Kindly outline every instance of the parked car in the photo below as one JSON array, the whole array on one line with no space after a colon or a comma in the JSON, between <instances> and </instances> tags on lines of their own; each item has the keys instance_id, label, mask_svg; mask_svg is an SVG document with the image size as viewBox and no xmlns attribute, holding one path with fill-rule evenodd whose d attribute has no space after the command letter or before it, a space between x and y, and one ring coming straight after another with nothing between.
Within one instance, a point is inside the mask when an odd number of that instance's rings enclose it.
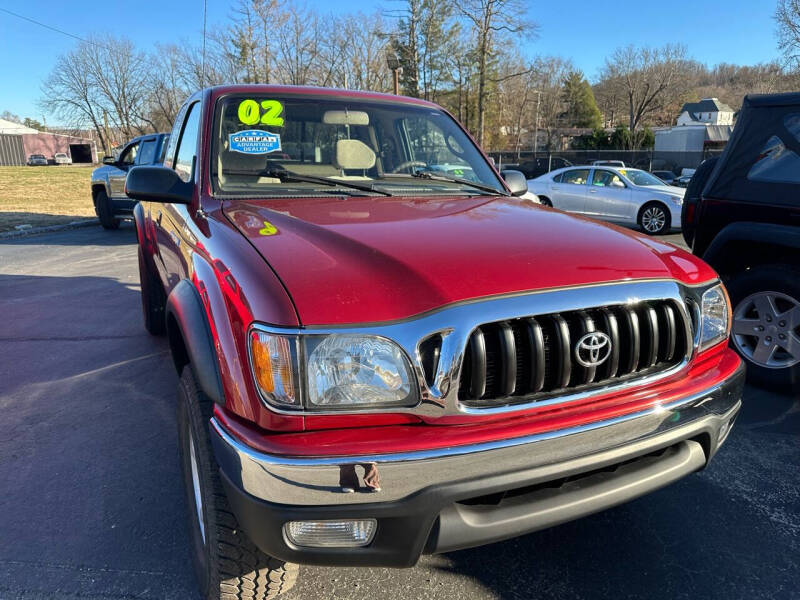
<instances>
[{"instance_id":1,"label":"parked car","mask_svg":"<svg viewBox=\"0 0 800 600\"><path fill-rule=\"evenodd\" d=\"M667 233L672 228L679 228L682 201L685 190L670 186L644 170L584 166L560 169L528 181L529 189L538 196L543 204L571 212L630 226L639 225L647 234L656 235Z\"/></svg>"},{"instance_id":2,"label":"parked car","mask_svg":"<svg viewBox=\"0 0 800 600\"><path fill-rule=\"evenodd\" d=\"M683 188L687 188L692 179L692 175L690 174L688 175L682 175L677 177L672 181L671 185Z\"/></svg>"},{"instance_id":3,"label":"parked car","mask_svg":"<svg viewBox=\"0 0 800 600\"><path fill-rule=\"evenodd\" d=\"M28 156L27 165L30 166L47 166L48 162L45 156L41 154L32 154Z\"/></svg>"},{"instance_id":4,"label":"parked car","mask_svg":"<svg viewBox=\"0 0 800 600\"><path fill-rule=\"evenodd\" d=\"M72 164L72 159L68 154L64 153L54 153L54 161L56 165L65 164Z\"/></svg>"},{"instance_id":5,"label":"parked car","mask_svg":"<svg viewBox=\"0 0 800 600\"><path fill-rule=\"evenodd\" d=\"M162 163L167 144L169 134L159 133L141 136L133 139L124 146L117 157L107 155L103 160L103 165L93 170L91 177L91 190L94 209L102 227L106 229L118 229L121 219L132 218L135 202L125 195L124 188L127 173L133 166L158 164Z\"/></svg>"},{"instance_id":6,"label":"parked car","mask_svg":"<svg viewBox=\"0 0 800 600\"><path fill-rule=\"evenodd\" d=\"M655 170L650 172L660 179L665 183L669 185L674 185L674 181L678 178L672 171L666 170Z\"/></svg>"},{"instance_id":7,"label":"parked car","mask_svg":"<svg viewBox=\"0 0 800 600\"><path fill-rule=\"evenodd\" d=\"M527 179L532 179L553 170L573 165L570 161L558 156L546 156L524 161L518 164L510 163L503 163L501 168L506 169L517 170L523 173Z\"/></svg>"},{"instance_id":8,"label":"parked car","mask_svg":"<svg viewBox=\"0 0 800 600\"><path fill-rule=\"evenodd\" d=\"M612 167L625 168L626 166L624 162L620 160L596 160L592 162L592 166L601 166Z\"/></svg>"},{"instance_id":9,"label":"parked car","mask_svg":"<svg viewBox=\"0 0 800 600\"><path fill-rule=\"evenodd\" d=\"M133 199L145 328L166 335L179 379L177 423L193 557L204 598L271 598L293 586L298 563L365 567L412 567L423 553L444 552L497 541L567 521L637 497L703 468L724 442L739 409L744 375L741 360L728 346L727 298L714 271L699 259L671 245L519 200L527 187L522 173L497 173L460 124L434 103L365 92L259 85L214 87L192 95L179 111L162 166L133 166L127 175L126 192ZM465 163L473 171L475 182L430 169L423 156L437 156L437 164Z\"/></svg>"},{"instance_id":10,"label":"parked car","mask_svg":"<svg viewBox=\"0 0 800 600\"><path fill-rule=\"evenodd\" d=\"M696 171L689 187L683 218L685 239L694 253L708 261L724 279L734 307L732 345L747 361L749 377L756 383L772 387L800 389L800 93L769 95L752 95L745 98L735 129L721 157L707 160Z\"/></svg>"}]
</instances>

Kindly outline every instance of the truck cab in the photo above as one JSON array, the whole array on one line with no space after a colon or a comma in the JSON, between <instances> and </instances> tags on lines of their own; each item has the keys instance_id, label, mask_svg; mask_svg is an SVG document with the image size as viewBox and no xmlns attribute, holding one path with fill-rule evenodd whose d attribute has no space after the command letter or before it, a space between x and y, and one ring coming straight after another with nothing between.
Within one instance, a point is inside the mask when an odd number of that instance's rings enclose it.
<instances>
[{"instance_id":1,"label":"truck cab","mask_svg":"<svg viewBox=\"0 0 800 600\"><path fill-rule=\"evenodd\" d=\"M91 177L91 188L93 205L102 227L106 229L115 229L119 227L120 219L132 219L135 203L124 192L124 183L128 172L132 167L140 165L153 165L163 163L169 133L156 133L137 137L129 141L120 151L117 156L108 156L103 159L103 165L93 170Z\"/></svg>"}]
</instances>

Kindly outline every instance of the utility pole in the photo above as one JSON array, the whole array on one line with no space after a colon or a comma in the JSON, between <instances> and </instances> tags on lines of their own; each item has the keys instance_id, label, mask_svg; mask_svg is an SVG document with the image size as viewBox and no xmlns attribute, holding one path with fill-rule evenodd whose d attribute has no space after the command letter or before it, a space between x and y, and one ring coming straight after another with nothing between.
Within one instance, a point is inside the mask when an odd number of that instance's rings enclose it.
<instances>
[{"instance_id":1,"label":"utility pole","mask_svg":"<svg viewBox=\"0 0 800 600\"><path fill-rule=\"evenodd\" d=\"M399 74L402 68L400 61L396 54L389 49L386 56L388 68L393 72L393 89L395 95L399 95Z\"/></svg>"},{"instance_id":2,"label":"utility pole","mask_svg":"<svg viewBox=\"0 0 800 600\"><path fill-rule=\"evenodd\" d=\"M541 94L541 90L535 90L535 93L537 93L537 101L535 117L535 123L534 146L534 160L538 147L539 118Z\"/></svg>"}]
</instances>

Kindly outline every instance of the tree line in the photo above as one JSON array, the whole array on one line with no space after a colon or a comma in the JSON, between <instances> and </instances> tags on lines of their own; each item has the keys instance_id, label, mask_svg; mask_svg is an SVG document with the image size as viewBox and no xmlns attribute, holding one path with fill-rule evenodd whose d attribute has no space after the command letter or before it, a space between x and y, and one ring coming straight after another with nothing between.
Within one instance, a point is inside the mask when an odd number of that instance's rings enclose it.
<instances>
[{"instance_id":1,"label":"tree line","mask_svg":"<svg viewBox=\"0 0 800 600\"><path fill-rule=\"evenodd\" d=\"M568 58L544 55L530 56L525 52L538 27L529 17L525 0L397 0L384 12L328 15L290 0L239 0L226 21L211 30L204 41L159 45L149 51L138 47L129 39L111 35L93 36L60 57L42 87L42 105L66 125L93 129L105 150L138 134L169 129L184 99L198 88L225 83L278 83L392 92L393 78L386 56L396 57L400 67L400 93L440 103L453 113L486 149L528 149L531 131L540 131L539 150L553 147L562 128L589 128L602 138L604 129L619 129L617 137L606 135L606 142L637 148L649 142L648 127L673 124L682 103L714 95L737 110L745 93L797 90L800 67L800 0L779 0L775 15L783 62L744 66L722 64L709 67L690 58L684 45L667 45L657 48L625 46L611 54L592 85Z\"/></svg>"}]
</instances>

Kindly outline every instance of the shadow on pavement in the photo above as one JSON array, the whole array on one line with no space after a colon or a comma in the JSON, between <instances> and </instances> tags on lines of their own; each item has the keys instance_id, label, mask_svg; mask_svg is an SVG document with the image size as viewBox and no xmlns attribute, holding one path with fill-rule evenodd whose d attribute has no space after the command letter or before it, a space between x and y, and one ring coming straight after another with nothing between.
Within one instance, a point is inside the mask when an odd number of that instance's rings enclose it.
<instances>
[{"instance_id":1,"label":"shadow on pavement","mask_svg":"<svg viewBox=\"0 0 800 600\"><path fill-rule=\"evenodd\" d=\"M0 433L0 592L0 597L110 598L189 598L194 591L177 448L175 409L176 378L165 340L149 336L142 327L138 289L107 277L48 277L21 275L0 275ZM129 237L130 230L110 234Z\"/></svg>"},{"instance_id":2,"label":"shadow on pavement","mask_svg":"<svg viewBox=\"0 0 800 600\"><path fill-rule=\"evenodd\" d=\"M136 236L134 224L129 219L121 222L119 229L115 230L103 230L99 224L80 227L57 232L50 232L34 233L17 237L5 238L0 238L0 245L36 245L59 246L79 246L92 245L115 246L136 243ZM102 233L102 237L98 238L98 231Z\"/></svg>"}]
</instances>

